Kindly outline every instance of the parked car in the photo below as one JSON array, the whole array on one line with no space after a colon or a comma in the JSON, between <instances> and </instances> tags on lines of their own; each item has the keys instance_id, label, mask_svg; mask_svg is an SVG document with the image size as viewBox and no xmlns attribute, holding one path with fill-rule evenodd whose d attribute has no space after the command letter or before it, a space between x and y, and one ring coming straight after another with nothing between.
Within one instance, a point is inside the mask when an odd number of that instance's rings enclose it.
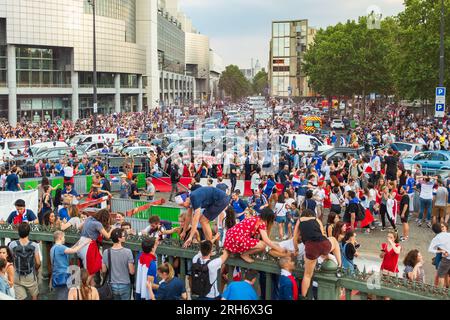
<instances>
[{"instance_id":1,"label":"parked car","mask_svg":"<svg viewBox=\"0 0 450 320\"><path fill-rule=\"evenodd\" d=\"M404 158L415 155L426 150L426 146L422 144L416 144L400 142L396 142L392 144L391 143L391 148L396 151L400 153L400 155Z\"/></svg>"},{"instance_id":2,"label":"parked car","mask_svg":"<svg viewBox=\"0 0 450 320\"><path fill-rule=\"evenodd\" d=\"M342 147L338 147L323 152L319 155L322 157L325 157L326 161L327 160L337 161L344 160L350 155L356 158L357 160L361 156L366 155L365 148L354 148Z\"/></svg>"},{"instance_id":3,"label":"parked car","mask_svg":"<svg viewBox=\"0 0 450 320\"><path fill-rule=\"evenodd\" d=\"M140 147L129 147L125 148L120 152L124 154L126 153L131 157L135 157L144 155L144 151L145 152L150 155L150 151L154 151L154 148L150 147L142 146L138 146Z\"/></svg>"},{"instance_id":4,"label":"parked car","mask_svg":"<svg viewBox=\"0 0 450 320\"><path fill-rule=\"evenodd\" d=\"M333 119L330 126L332 130L333 128L334 130L338 129L345 129L345 125L343 121L338 119Z\"/></svg>"},{"instance_id":5,"label":"parked car","mask_svg":"<svg viewBox=\"0 0 450 320\"><path fill-rule=\"evenodd\" d=\"M72 152L72 148L66 147L61 147L57 148L54 148L43 151L31 158L27 158L27 162L32 162L34 163L40 160L44 160L57 161L64 158L64 157L68 157L70 156ZM79 149L75 149L78 158L82 157L85 153L83 152Z\"/></svg>"},{"instance_id":6,"label":"parked car","mask_svg":"<svg viewBox=\"0 0 450 320\"><path fill-rule=\"evenodd\" d=\"M402 162L404 169L411 170L416 164L420 164L424 173L429 173L433 174L433 172L444 170L450 170L450 151L428 151L426 152L422 152L417 155L413 157L403 159Z\"/></svg>"},{"instance_id":7,"label":"parked car","mask_svg":"<svg viewBox=\"0 0 450 320\"><path fill-rule=\"evenodd\" d=\"M76 147L77 152L79 152L83 154L87 154L90 157L95 156L101 153L105 145L103 142L98 142L100 143L88 143L80 145Z\"/></svg>"}]
</instances>

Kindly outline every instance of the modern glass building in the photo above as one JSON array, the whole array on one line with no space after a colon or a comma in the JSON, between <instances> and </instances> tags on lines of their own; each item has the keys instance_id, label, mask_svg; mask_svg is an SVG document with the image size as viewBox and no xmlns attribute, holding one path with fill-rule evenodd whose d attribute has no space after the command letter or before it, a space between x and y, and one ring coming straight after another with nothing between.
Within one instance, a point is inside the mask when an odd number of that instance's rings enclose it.
<instances>
[{"instance_id":1,"label":"modern glass building","mask_svg":"<svg viewBox=\"0 0 450 320\"><path fill-rule=\"evenodd\" d=\"M12 126L22 119L37 121L59 118L76 120L93 114L93 9L89 0L0 0L0 118L8 119ZM167 103L186 100L193 96L193 78L184 76L184 33L172 19L163 15L158 19L158 8L150 0L96 0L96 30L98 85L98 113L103 114L127 111L134 112L156 107L161 99L168 99ZM167 73L167 96L159 84ZM164 62L171 66L162 65L159 72L158 57L159 50Z\"/></svg>"},{"instance_id":2,"label":"modern glass building","mask_svg":"<svg viewBox=\"0 0 450 320\"><path fill-rule=\"evenodd\" d=\"M293 21L276 21L272 22L272 38L270 44L270 61L269 76L271 96L278 97L306 97L312 94L307 82L306 76L302 69L303 58L309 44L314 40L315 29L308 27L308 20L297 20Z\"/></svg>"}]
</instances>

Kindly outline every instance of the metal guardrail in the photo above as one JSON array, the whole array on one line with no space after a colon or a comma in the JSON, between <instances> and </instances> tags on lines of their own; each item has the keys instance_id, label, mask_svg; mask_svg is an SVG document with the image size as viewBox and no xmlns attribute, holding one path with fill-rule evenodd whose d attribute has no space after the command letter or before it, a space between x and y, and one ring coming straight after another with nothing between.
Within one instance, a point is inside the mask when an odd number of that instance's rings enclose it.
<instances>
[{"instance_id":1,"label":"metal guardrail","mask_svg":"<svg viewBox=\"0 0 450 320\"><path fill-rule=\"evenodd\" d=\"M359 296L361 300L367 299L368 296L389 297L396 300L450 300L449 290L387 276L380 277L378 285L370 286L372 274L358 271L353 274L341 270L332 261L325 261L315 272L313 280L318 283L318 300L342 300L341 289L345 291L344 299L352 300L352 290L359 291ZM261 287L259 280L256 286L260 291L264 289L266 301L272 299L272 279L281 273L275 258L262 254L255 257L254 264L249 264L238 258L232 257L226 262L228 269L228 279L232 280L233 271L234 267L240 267L242 271L252 269L260 272L265 278L265 287ZM169 262L173 263L175 257L180 258L180 276L183 280L186 275L185 260L191 260L199 251L199 246L195 245L187 249L183 249L181 241L172 239L165 239L160 244L157 251L158 264L162 261L162 255L166 256ZM53 229L41 226L33 226L29 239L35 241L42 241L43 246L51 246L53 242ZM6 238L13 239L18 239L17 231L11 225L0 225L0 244L4 244ZM130 237L125 246L133 251L135 258L141 249L142 237ZM47 250L42 250L43 257L42 262L42 276L48 280ZM77 242L80 234L69 231L66 234L66 243L73 244ZM303 263L297 263L294 275L299 279L303 278ZM113 243L103 242L103 249L110 247ZM222 281L219 274L218 281Z\"/></svg>"}]
</instances>

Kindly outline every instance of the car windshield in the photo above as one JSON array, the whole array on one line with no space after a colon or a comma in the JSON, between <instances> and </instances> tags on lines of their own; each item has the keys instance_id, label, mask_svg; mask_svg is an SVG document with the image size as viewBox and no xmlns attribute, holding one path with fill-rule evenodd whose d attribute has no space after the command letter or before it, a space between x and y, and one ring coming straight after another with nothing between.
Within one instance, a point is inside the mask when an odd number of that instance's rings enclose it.
<instances>
[{"instance_id":1,"label":"car windshield","mask_svg":"<svg viewBox=\"0 0 450 320\"><path fill-rule=\"evenodd\" d=\"M417 155L414 159L414 161L429 160L431 156L431 154L426 154L425 153Z\"/></svg>"},{"instance_id":2,"label":"car windshield","mask_svg":"<svg viewBox=\"0 0 450 320\"><path fill-rule=\"evenodd\" d=\"M8 142L8 146L9 150L13 150L24 149L30 146L30 141L26 140L27 141L14 141Z\"/></svg>"},{"instance_id":3,"label":"car windshield","mask_svg":"<svg viewBox=\"0 0 450 320\"><path fill-rule=\"evenodd\" d=\"M395 151L403 152L406 151L411 151L412 147L412 145L397 143L392 145L393 149L397 148L396 149Z\"/></svg>"}]
</instances>

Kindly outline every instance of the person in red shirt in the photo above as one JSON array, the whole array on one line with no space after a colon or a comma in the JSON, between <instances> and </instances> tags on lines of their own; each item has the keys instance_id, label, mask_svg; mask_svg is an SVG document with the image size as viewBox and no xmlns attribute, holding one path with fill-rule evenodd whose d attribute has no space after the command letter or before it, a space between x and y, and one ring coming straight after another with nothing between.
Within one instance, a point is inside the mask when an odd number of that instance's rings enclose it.
<instances>
[{"instance_id":1,"label":"person in red shirt","mask_svg":"<svg viewBox=\"0 0 450 320\"><path fill-rule=\"evenodd\" d=\"M401 250L401 247L399 239L398 234L394 232L389 232L387 236L387 243L383 243L381 247L381 252L380 256L383 260L380 269L382 273L389 275L395 276L399 272L398 265L399 258Z\"/></svg>"}]
</instances>

